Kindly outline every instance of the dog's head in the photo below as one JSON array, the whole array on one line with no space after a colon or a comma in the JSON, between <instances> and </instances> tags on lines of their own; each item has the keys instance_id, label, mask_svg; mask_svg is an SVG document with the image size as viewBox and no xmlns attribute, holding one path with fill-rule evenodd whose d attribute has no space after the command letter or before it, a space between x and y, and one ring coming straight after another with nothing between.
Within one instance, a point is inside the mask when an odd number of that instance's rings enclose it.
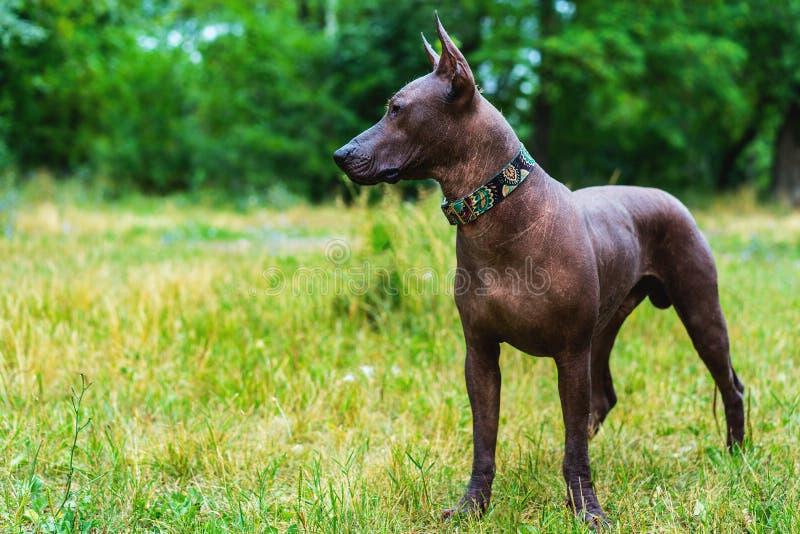
<instances>
[{"instance_id":1,"label":"dog's head","mask_svg":"<svg viewBox=\"0 0 800 534\"><path fill-rule=\"evenodd\" d=\"M356 183L370 185L382 182L394 183L404 179L418 179L428 177L436 166L447 165L449 158L458 157L458 138L470 135L470 119L478 96L472 71L465 58L452 41L437 16L435 21L442 48L441 58L422 35L424 47L433 68L432 72L411 82L401 89L388 101L385 114L377 123L357 136L334 153L334 161Z\"/></svg>"}]
</instances>

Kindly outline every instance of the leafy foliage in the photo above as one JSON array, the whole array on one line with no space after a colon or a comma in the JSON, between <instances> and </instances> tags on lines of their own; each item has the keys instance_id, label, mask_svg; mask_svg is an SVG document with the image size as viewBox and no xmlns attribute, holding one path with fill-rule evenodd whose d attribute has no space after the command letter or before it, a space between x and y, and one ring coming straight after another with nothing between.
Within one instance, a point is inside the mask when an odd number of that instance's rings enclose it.
<instances>
[{"instance_id":1,"label":"leafy foliage","mask_svg":"<svg viewBox=\"0 0 800 534\"><path fill-rule=\"evenodd\" d=\"M66 173L83 170L152 192L216 186L240 193L279 187L320 200L341 188L340 175L330 160L330 152L380 116L384 102L399 86L427 70L418 32L432 32L432 1L340 0L269 1L256 7L241 0L187 2L11 0L0 7L0 168L15 164L23 172L43 166ZM656 185L668 188L720 188L750 181L768 184L775 134L800 92L800 1L751 0L695 2L573 1L472 0L442 10L440 14L472 63L485 94L499 105L538 159L554 175L573 185L613 181Z\"/></svg>"}]
</instances>

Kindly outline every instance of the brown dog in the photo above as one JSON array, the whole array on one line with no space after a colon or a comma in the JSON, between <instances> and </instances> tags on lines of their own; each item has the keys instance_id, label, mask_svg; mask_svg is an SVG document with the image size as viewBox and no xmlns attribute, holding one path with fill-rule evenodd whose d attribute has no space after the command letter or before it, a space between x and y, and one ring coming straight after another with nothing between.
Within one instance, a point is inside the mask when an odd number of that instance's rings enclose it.
<instances>
[{"instance_id":1,"label":"brown dog","mask_svg":"<svg viewBox=\"0 0 800 534\"><path fill-rule=\"evenodd\" d=\"M728 446L741 445L744 434L743 386L731 366L726 325L719 303L715 264L708 245L687 209L671 195L656 189L619 186L594 187L571 192L529 159L512 129L499 112L477 91L470 66L436 18L442 48L441 58L422 37L434 71L407 84L390 99L384 118L335 152L334 159L352 180L362 185L434 176L448 201L443 207L451 222L459 224L456 243L458 267L466 283L455 293L466 342L465 376L473 417L474 451L472 473L466 493L452 512L484 512L489 502L494 474L500 395L499 343L505 342L529 354L555 358L565 431L565 453L563 467L569 504L581 518L594 524L605 519L592 485L587 442L617 401L608 364L610 352L623 321L646 296L660 309L673 305L721 393L725 407ZM529 273L531 264L547 278L547 285L535 284L536 290L520 290L520 273Z\"/></svg>"}]
</instances>

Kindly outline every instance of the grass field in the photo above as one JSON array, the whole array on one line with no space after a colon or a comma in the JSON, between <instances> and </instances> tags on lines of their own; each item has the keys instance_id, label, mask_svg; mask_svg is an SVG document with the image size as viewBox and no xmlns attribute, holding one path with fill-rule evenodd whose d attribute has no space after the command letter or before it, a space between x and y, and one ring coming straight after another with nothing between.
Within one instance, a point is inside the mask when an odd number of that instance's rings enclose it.
<instances>
[{"instance_id":1,"label":"grass field","mask_svg":"<svg viewBox=\"0 0 800 534\"><path fill-rule=\"evenodd\" d=\"M485 519L440 523L439 512L459 497L467 481L471 457L471 422L462 369L463 341L446 274L454 267L453 232L439 212L435 195L415 206L394 202L372 207L297 207L285 211L214 209L178 198L95 202L67 187L0 193L0 421L0 531L241 532L565 532L582 530L563 505L562 428L553 361L528 357L504 346L501 361L504 376L497 476L492 506ZM643 304L625 324L611 360L620 402L590 446L598 495L619 532L800 532L800 214L760 205L743 195L693 208L716 253L736 369L747 387L750 447L740 456L729 457L712 414L713 384L673 312ZM91 384L77 407L69 399L81 391L81 372Z\"/></svg>"}]
</instances>

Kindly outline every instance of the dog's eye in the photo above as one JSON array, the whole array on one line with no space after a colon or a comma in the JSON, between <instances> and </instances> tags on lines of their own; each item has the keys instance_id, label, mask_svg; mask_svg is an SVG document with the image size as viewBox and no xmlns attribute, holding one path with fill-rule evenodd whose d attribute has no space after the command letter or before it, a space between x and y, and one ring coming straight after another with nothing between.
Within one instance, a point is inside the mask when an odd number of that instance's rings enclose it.
<instances>
[{"instance_id":1,"label":"dog's eye","mask_svg":"<svg viewBox=\"0 0 800 534\"><path fill-rule=\"evenodd\" d=\"M398 115L402 108L399 104L394 103L390 105L389 109L389 113L390 117L394 118Z\"/></svg>"}]
</instances>

